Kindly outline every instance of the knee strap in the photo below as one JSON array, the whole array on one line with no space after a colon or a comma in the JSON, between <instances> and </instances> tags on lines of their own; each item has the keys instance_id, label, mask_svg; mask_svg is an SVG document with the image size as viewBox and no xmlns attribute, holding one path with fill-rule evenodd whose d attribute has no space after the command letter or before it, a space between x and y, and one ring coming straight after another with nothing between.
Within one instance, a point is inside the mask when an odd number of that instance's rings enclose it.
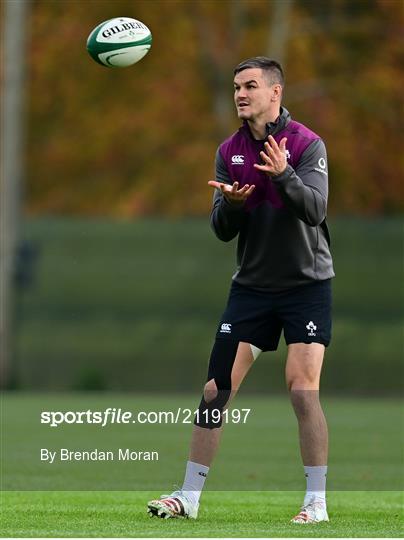
<instances>
[{"instance_id":1,"label":"knee strap","mask_svg":"<svg viewBox=\"0 0 404 540\"><path fill-rule=\"evenodd\" d=\"M211 429L220 427L222 424L222 412L231 395L231 374L239 343L238 341L225 339L216 339L210 358L207 381L214 380L217 390L217 394L215 398L207 402L203 396L197 412L195 416L194 424L200 427Z\"/></svg>"}]
</instances>

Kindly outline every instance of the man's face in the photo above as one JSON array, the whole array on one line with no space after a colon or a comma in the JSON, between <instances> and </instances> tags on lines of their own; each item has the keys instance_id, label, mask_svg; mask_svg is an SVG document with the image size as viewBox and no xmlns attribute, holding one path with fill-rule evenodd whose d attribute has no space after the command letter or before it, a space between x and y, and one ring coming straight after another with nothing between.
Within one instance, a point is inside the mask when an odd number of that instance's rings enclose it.
<instances>
[{"instance_id":1,"label":"man's face","mask_svg":"<svg viewBox=\"0 0 404 540\"><path fill-rule=\"evenodd\" d=\"M280 85L276 84L270 85L269 81L260 68L248 68L236 74L234 80L234 99L239 119L256 121L260 116L264 117L271 113L275 102L279 100L276 98L280 96Z\"/></svg>"}]
</instances>

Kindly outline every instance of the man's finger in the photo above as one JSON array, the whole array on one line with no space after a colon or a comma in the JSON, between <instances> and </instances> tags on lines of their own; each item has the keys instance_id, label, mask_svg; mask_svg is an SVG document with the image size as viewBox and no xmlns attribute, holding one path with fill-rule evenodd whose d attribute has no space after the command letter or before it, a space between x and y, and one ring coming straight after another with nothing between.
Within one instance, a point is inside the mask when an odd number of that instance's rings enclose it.
<instances>
[{"instance_id":1,"label":"man's finger","mask_svg":"<svg viewBox=\"0 0 404 540\"><path fill-rule=\"evenodd\" d=\"M263 172L267 172L266 173L270 172L269 169L269 165L265 164L266 165L254 164L253 163L254 168L255 168Z\"/></svg>"},{"instance_id":2,"label":"man's finger","mask_svg":"<svg viewBox=\"0 0 404 540\"><path fill-rule=\"evenodd\" d=\"M287 139L285 136L280 142L279 149L280 147L281 152L284 153L286 152L286 145Z\"/></svg>"},{"instance_id":3,"label":"man's finger","mask_svg":"<svg viewBox=\"0 0 404 540\"><path fill-rule=\"evenodd\" d=\"M264 145L266 151L268 155L273 156L277 155L276 154L274 148L272 148L268 142L265 142Z\"/></svg>"},{"instance_id":4,"label":"man's finger","mask_svg":"<svg viewBox=\"0 0 404 540\"><path fill-rule=\"evenodd\" d=\"M217 189L220 189L222 184L223 185L225 184L216 181L208 181L208 185Z\"/></svg>"},{"instance_id":5,"label":"man's finger","mask_svg":"<svg viewBox=\"0 0 404 540\"><path fill-rule=\"evenodd\" d=\"M254 163L254 167L260 171L267 173L273 173L274 170L273 165L266 164L264 165L259 165L258 163Z\"/></svg>"},{"instance_id":6,"label":"man's finger","mask_svg":"<svg viewBox=\"0 0 404 540\"><path fill-rule=\"evenodd\" d=\"M249 184L245 184L238 192L240 194L244 194L249 188L250 187Z\"/></svg>"},{"instance_id":7,"label":"man's finger","mask_svg":"<svg viewBox=\"0 0 404 540\"><path fill-rule=\"evenodd\" d=\"M269 135L268 140L270 145L274 151L276 151L280 148L279 147L276 141L272 135Z\"/></svg>"},{"instance_id":8,"label":"man's finger","mask_svg":"<svg viewBox=\"0 0 404 540\"><path fill-rule=\"evenodd\" d=\"M265 152L261 151L260 154L261 157L265 163L271 166L273 166L273 162L271 158Z\"/></svg>"}]
</instances>

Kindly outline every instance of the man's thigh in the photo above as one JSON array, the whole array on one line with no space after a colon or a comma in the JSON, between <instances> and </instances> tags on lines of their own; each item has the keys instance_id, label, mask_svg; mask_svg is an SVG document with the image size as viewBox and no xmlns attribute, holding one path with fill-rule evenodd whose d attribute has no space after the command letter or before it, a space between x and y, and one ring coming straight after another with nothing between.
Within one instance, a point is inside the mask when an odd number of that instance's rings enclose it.
<instances>
[{"instance_id":1,"label":"man's thigh","mask_svg":"<svg viewBox=\"0 0 404 540\"><path fill-rule=\"evenodd\" d=\"M325 346L319 343L313 343L309 344L303 343L293 343L288 346L288 352L285 373L287 386L289 390L318 390L319 388L321 371L324 357Z\"/></svg>"}]
</instances>

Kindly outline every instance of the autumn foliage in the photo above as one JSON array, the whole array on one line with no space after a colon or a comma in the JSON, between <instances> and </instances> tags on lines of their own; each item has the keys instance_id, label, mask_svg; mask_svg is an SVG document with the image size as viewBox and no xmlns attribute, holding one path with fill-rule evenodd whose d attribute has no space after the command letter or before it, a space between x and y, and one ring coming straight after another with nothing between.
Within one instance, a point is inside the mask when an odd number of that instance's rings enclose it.
<instances>
[{"instance_id":1,"label":"autumn foliage","mask_svg":"<svg viewBox=\"0 0 404 540\"><path fill-rule=\"evenodd\" d=\"M402 81L399 62L402 7L398 0L332 0L325 2L293 1L283 5L283 13L276 13L282 3L259 0L212 1L200 0L95 1L91 0L36 0L30 7L27 61L26 106L27 115L25 208L28 212L129 217L148 214L177 215L200 215L209 212L212 193L207 183L213 176L214 153L219 142L237 128L238 122L232 106L232 68L242 59L260 54L281 56L286 73L287 87L284 103L295 119L305 123L323 137L328 148L330 171L330 213L385 214L402 210L402 153L400 115ZM136 65L125 69L107 69L94 62L86 52L86 40L90 31L102 21L116 16L135 17L148 25L153 34L153 46L148 55ZM274 45L271 39L279 30L283 32ZM284 16L285 28L273 22Z\"/></svg>"}]
</instances>

